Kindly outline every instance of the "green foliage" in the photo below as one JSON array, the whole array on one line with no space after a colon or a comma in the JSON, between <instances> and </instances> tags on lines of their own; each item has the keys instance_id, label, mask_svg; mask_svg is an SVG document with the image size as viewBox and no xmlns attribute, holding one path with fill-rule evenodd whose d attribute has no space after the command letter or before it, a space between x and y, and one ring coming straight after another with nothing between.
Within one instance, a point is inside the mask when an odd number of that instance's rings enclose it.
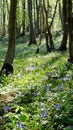
<instances>
[{"instance_id":1,"label":"green foliage","mask_svg":"<svg viewBox=\"0 0 73 130\"><path fill-rule=\"evenodd\" d=\"M0 76L0 129L3 130L23 130L21 129L28 130L59 130L63 129L65 130L69 130L73 129L73 75L72 71L73 69L73 65L67 63L68 52L60 53L58 52L46 53L46 49L44 43L44 38L40 49L40 53L38 54L34 53L36 52L36 47L35 45L31 46L28 47L27 43L27 39L24 44L24 39L20 38L17 42L16 47L16 54L14 62L14 74L7 77L3 75L4 76ZM5 50L6 46L2 44L1 45L2 49ZM55 43L59 43L58 39L60 40L60 36L59 38L55 40ZM0 55L1 62L4 57L4 55ZM0 62L0 67L2 66L2 62L1 64Z\"/></svg>"}]
</instances>

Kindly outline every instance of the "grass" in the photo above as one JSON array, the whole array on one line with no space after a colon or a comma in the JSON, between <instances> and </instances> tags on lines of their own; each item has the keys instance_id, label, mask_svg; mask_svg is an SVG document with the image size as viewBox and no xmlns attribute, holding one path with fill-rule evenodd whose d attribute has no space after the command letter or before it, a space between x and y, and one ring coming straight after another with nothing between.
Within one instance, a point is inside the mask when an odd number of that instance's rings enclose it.
<instances>
[{"instance_id":1,"label":"grass","mask_svg":"<svg viewBox=\"0 0 73 130\"><path fill-rule=\"evenodd\" d=\"M31 46L28 47L28 39L26 38L19 38L21 39L17 39L16 48L16 53L14 63L14 74L7 77L5 76L0 76L0 130L23 130L21 129L28 130L72 130L73 128L73 72L72 74L73 69L73 65L72 65L67 62L68 56L68 51L63 53L59 52L55 52L49 53L46 52L45 44L45 40L43 38L42 43L42 44L40 48L40 53L38 54L35 53L37 48L35 45ZM3 39L0 43L0 66L1 68L6 53L7 47L7 40ZM55 45L58 45L62 38L58 37L55 41Z\"/></svg>"}]
</instances>

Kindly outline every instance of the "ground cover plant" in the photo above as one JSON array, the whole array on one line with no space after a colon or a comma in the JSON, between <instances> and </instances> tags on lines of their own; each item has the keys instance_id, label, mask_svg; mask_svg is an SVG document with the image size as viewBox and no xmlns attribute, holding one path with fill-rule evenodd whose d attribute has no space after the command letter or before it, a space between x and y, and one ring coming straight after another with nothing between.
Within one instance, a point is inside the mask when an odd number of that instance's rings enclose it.
<instances>
[{"instance_id":1,"label":"ground cover plant","mask_svg":"<svg viewBox=\"0 0 73 130\"><path fill-rule=\"evenodd\" d=\"M21 39L17 39L16 48L16 53L14 62L14 66L15 70L14 69L14 74L7 77L4 75L0 75L0 130L52 130L73 130L73 71L73 65L67 62L68 55L68 51L66 52L58 52L56 51L49 53L46 52L45 44L45 40L43 38L42 43L40 47L40 53L38 54L35 53L37 48L36 45L28 46L28 40L25 41L26 38L19 38ZM2 66L2 63L4 59L7 48L7 40L5 37L0 43L0 66ZM55 45L59 44L60 37L55 40Z\"/></svg>"}]
</instances>

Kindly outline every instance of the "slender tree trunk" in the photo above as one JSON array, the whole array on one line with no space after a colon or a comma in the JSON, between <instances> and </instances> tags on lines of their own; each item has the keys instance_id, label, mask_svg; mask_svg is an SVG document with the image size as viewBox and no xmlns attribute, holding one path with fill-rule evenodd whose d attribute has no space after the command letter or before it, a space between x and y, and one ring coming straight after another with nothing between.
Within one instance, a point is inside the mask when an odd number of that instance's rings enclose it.
<instances>
[{"instance_id":1,"label":"slender tree trunk","mask_svg":"<svg viewBox=\"0 0 73 130\"><path fill-rule=\"evenodd\" d=\"M20 14L19 16L20 12L20 1L18 1L17 8L17 15L18 17L16 21L16 37L19 38L20 36L21 29L20 18Z\"/></svg>"},{"instance_id":2,"label":"slender tree trunk","mask_svg":"<svg viewBox=\"0 0 73 130\"><path fill-rule=\"evenodd\" d=\"M45 36L47 37L47 31L48 33L48 34L50 41L50 51L53 50L54 50L54 45L52 36L51 29L51 28L48 23L48 9L46 9L45 5L45 1L43 0L44 12L45 12L46 22L46 28L45 32L46 30L45 34L46 34ZM46 45L47 43L47 39L46 40ZM47 46L45 47L49 47L49 45ZM46 49L49 50L49 48Z\"/></svg>"},{"instance_id":3,"label":"slender tree trunk","mask_svg":"<svg viewBox=\"0 0 73 130\"><path fill-rule=\"evenodd\" d=\"M3 0L3 26L2 35L5 36L5 15L6 17L5 12L5 0Z\"/></svg>"},{"instance_id":4,"label":"slender tree trunk","mask_svg":"<svg viewBox=\"0 0 73 130\"><path fill-rule=\"evenodd\" d=\"M60 1L59 4L59 15L61 22L62 25L62 9Z\"/></svg>"},{"instance_id":5,"label":"slender tree trunk","mask_svg":"<svg viewBox=\"0 0 73 130\"><path fill-rule=\"evenodd\" d=\"M8 17L9 19L9 5L8 0L6 0L6 4L7 8Z\"/></svg>"},{"instance_id":6,"label":"slender tree trunk","mask_svg":"<svg viewBox=\"0 0 73 130\"><path fill-rule=\"evenodd\" d=\"M5 2L6 6L6 31L5 29L6 33L7 35L8 33L8 23L9 15L10 5L8 1L9 0L6 0L6 4Z\"/></svg>"},{"instance_id":7,"label":"slender tree trunk","mask_svg":"<svg viewBox=\"0 0 73 130\"><path fill-rule=\"evenodd\" d=\"M40 10L40 7L38 1L39 0L36 0L36 8L37 20L37 34L41 33L40 32L39 21Z\"/></svg>"},{"instance_id":8,"label":"slender tree trunk","mask_svg":"<svg viewBox=\"0 0 73 130\"><path fill-rule=\"evenodd\" d=\"M67 44L68 34L68 30L67 17L67 1L65 0L63 0L63 11L62 9L63 13L63 20L62 18L63 22L62 21L63 25L63 36L60 48L58 49L61 51L67 50Z\"/></svg>"},{"instance_id":9,"label":"slender tree trunk","mask_svg":"<svg viewBox=\"0 0 73 130\"><path fill-rule=\"evenodd\" d=\"M49 33L45 32L45 36L46 42L46 47L48 52L51 52L51 49L48 44L48 34Z\"/></svg>"},{"instance_id":10,"label":"slender tree trunk","mask_svg":"<svg viewBox=\"0 0 73 130\"><path fill-rule=\"evenodd\" d=\"M60 1L59 3L59 15L61 22L63 28L63 26L62 15L62 9Z\"/></svg>"},{"instance_id":11,"label":"slender tree trunk","mask_svg":"<svg viewBox=\"0 0 73 130\"><path fill-rule=\"evenodd\" d=\"M2 4L3 6L2 0L1 1L1 25L3 24L3 11ZM1 27L1 37L2 35L2 30L3 32L2 26Z\"/></svg>"},{"instance_id":12,"label":"slender tree trunk","mask_svg":"<svg viewBox=\"0 0 73 130\"><path fill-rule=\"evenodd\" d=\"M39 0L39 7L40 5L39 12L40 10L39 14L40 12L39 19L39 30L40 36L43 28L42 27L42 19L43 13L42 4L42 0L41 1Z\"/></svg>"},{"instance_id":13,"label":"slender tree trunk","mask_svg":"<svg viewBox=\"0 0 73 130\"><path fill-rule=\"evenodd\" d=\"M37 29L36 23L36 19L37 21L36 16L36 2L37 1L33 0L33 17L34 17L33 21L34 25L33 23L34 28L35 38L36 36L36 27Z\"/></svg>"},{"instance_id":14,"label":"slender tree trunk","mask_svg":"<svg viewBox=\"0 0 73 130\"><path fill-rule=\"evenodd\" d=\"M22 34L24 37L25 33L25 2L27 1L22 1L22 7L23 13L22 26Z\"/></svg>"},{"instance_id":15,"label":"slender tree trunk","mask_svg":"<svg viewBox=\"0 0 73 130\"><path fill-rule=\"evenodd\" d=\"M32 10L32 0L28 0L28 13L30 26L30 38L29 45L34 44L36 44L35 32L34 31L33 23Z\"/></svg>"},{"instance_id":16,"label":"slender tree trunk","mask_svg":"<svg viewBox=\"0 0 73 130\"><path fill-rule=\"evenodd\" d=\"M11 0L10 10L9 19L9 35L8 48L7 52L3 66L1 70L1 73L5 73L7 75L13 72L13 62L15 54L15 37L16 37L15 33L16 35L15 31L16 25L15 27L16 23L16 14L17 0Z\"/></svg>"},{"instance_id":17,"label":"slender tree trunk","mask_svg":"<svg viewBox=\"0 0 73 130\"><path fill-rule=\"evenodd\" d=\"M69 54L70 58L67 60L72 63L73 63L73 22L72 9L72 0L68 0L68 22L69 36Z\"/></svg>"}]
</instances>

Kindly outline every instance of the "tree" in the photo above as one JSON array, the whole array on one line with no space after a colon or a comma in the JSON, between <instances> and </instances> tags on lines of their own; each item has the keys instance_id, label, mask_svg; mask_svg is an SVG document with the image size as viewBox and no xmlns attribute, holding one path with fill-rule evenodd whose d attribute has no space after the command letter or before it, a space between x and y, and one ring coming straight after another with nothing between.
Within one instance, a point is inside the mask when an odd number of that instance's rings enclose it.
<instances>
[{"instance_id":1,"label":"tree","mask_svg":"<svg viewBox=\"0 0 73 130\"><path fill-rule=\"evenodd\" d=\"M22 34L24 37L25 33L25 2L27 1L22 0L22 9L23 13L22 24Z\"/></svg>"},{"instance_id":2,"label":"tree","mask_svg":"<svg viewBox=\"0 0 73 130\"><path fill-rule=\"evenodd\" d=\"M41 33L40 32L39 21L40 21L39 17L40 13L40 9L39 0L36 0L36 9L37 21L37 34Z\"/></svg>"},{"instance_id":3,"label":"tree","mask_svg":"<svg viewBox=\"0 0 73 130\"><path fill-rule=\"evenodd\" d=\"M46 9L45 0L43 0L43 6L45 15L46 19L45 17L46 21L45 34L46 43L47 51L51 51L54 50L54 45L52 36L51 29L52 24L53 20L49 26L48 21L48 4ZM49 48L48 41L48 35L49 37L50 42L50 46Z\"/></svg>"},{"instance_id":4,"label":"tree","mask_svg":"<svg viewBox=\"0 0 73 130\"><path fill-rule=\"evenodd\" d=\"M63 31L63 36L60 48L58 49L61 51L67 50L67 46L68 32L68 28L67 15L67 0L63 0L63 6L62 13L62 17Z\"/></svg>"},{"instance_id":5,"label":"tree","mask_svg":"<svg viewBox=\"0 0 73 130\"><path fill-rule=\"evenodd\" d=\"M35 34L34 30L33 23L32 10L32 0L28 0L28 13L30 26L30 38L29 45L34 44L36 44Z\"/></svg>"},{"instance_id":6,"label":"tree","mask_svg":"<svg viewBox=\"0 0 73 130\"><path fill-rule=\"evenodd\" d=\"M72 7L72 0L68 0L68 23L69 37L69 54L70 58L67 60L72 63L73 63L73 20Z\"/></svg>"},{"instance_id":7,"label":"tree","mask_svg":"<svg viewBox=\"0 0 73 130\"><path fill-rule=\"evenodd\" d=\"M10 75L8 74L13 73L13 63L15 52L15 41L16 37L15 39L16 35L14 34L16 34L15 30L16 26L16 14L17 0L11 0L10 7L9 20L9 35L8 48L4 63L1 70L1 73L5 73L6 75Z\"/></svg>"},{"instance_id":8,"label":"tree","mask_svg":"<svg viewBox=\"0 0 73 130\"><path fill-rule=\"evenodd\" d=\"M5 15L6 17L5 12L5 0L3 0L3 26L2 35L5 36Z\"/></svg>"}]
</instances>

